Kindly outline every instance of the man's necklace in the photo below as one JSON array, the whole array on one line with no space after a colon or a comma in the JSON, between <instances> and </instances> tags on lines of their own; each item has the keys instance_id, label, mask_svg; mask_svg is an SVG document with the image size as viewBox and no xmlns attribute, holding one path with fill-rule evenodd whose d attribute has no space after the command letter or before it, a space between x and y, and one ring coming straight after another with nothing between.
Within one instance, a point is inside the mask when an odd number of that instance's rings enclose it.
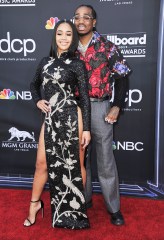
<instances>
[{"instance_id":1,"label":"man's necklace","mask_svg":"<svg viewBox=\"0 0 164 240\"><path fill-rule=\"evenodd\" d=\"M93 35L92 33L92 36L90 40L89 40L87 44L83 45L79 40L78 47L78 49L84 57L85 53L86 52L89 45L92 39Z\"/></svg>"}]
</instances>

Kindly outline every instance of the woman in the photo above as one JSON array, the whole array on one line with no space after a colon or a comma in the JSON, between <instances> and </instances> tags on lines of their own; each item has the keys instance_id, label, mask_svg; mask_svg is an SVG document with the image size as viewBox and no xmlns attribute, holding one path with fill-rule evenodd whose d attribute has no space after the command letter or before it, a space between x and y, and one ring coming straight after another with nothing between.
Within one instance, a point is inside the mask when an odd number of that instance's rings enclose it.
<instances>
[{"instance_id":1,"label":"woman","mask_svg":"<svg viewBox=\"0 0 164 240\"><path fill-rule=\"evenodd\" d=\"M37 155L37 159L29 215L25 221L24 226L30 226L34 224L36 216L39 210L43 211L44 205L40 198L44 185L47 180L47 169L49 184L51 201L52 217L52 227L62 227L74 229L89 228L89 222L86 213L86 209L83 188L85 186L86 176L84 165L84 149L89 144L90 138L90 103L88 93L87 73L83 62L73 56L78 45L78 36L75 28L72 22L66 20L62 20L57 23L54 30L50 56L42 59L39 65L34 78L31 84L31 92L34 100L38 108L42 110L45 114L45 119L43 124L41 130ZM75 94L76 86L80 95L80 109L77 105ZM42 101L40 89L41 85L44 91L45 99Z\"/></svg>"}]
</instances>

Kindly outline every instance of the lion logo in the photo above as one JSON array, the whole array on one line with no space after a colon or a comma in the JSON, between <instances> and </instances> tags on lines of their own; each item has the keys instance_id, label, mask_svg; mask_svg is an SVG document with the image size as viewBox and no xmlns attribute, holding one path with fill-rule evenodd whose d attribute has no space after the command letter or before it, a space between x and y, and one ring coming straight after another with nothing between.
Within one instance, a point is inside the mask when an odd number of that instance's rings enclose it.
<instances>
[{"instance_id":1,"label":"lion logo","mask_svg":"<svg viewBox=\"0 0 164 240\"><path fill-rule=\"evenodd\" d=\"M33 131L31 135L29 132L25 131L20 131L16 128L15 127L11 127L9 130L9 132L11 135L10 139L7 140L10 141L14 138L17 138L17 141L25 141L26 138L32 139L33 143L35 141L34 134L34 133ZM20 139L21 138L23 139Z\"/></svg>"}]
</instances>

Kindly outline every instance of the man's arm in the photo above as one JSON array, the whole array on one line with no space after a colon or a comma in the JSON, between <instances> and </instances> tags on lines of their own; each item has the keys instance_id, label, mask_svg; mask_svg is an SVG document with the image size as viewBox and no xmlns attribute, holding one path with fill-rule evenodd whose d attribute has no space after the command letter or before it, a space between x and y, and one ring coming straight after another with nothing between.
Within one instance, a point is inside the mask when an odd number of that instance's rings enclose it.
<instances>
[{"instance_id":1,"label":"man's arm","mask_svg":"<svg viewBox=\"0 0 164 240\"><path fill-rule=\"evenodd\" d=\"M117 120L120 110L122 107L124 103L126 94L128 79L127 77L123 77L119 79L117 79L115 80L115 84L114 89L115 87L114 96L114 100L109 112L105 119L108 122L112 124L117 121Z\"/></svg>"}]
</instances>

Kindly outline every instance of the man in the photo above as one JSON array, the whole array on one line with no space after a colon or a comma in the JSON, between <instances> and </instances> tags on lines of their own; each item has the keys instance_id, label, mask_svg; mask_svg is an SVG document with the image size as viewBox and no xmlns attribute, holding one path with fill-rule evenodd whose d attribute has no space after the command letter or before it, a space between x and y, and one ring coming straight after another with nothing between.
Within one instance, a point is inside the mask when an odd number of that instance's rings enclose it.
<instances>
[{"instance_id":1,"label":"man","mask_svg":"<svg viewBox=\"0 0 164 240\"><path fill-rule=\"evenodd\" d=\"M117 170L112 148L113 132L113 123L117 121L120 109L124 101L125 97L127 81L127 75L129 74L130 70L125 60L118 49L113 43L106 40L98 33L94 30L96 23L96 13L92 6L88 5L81 5L75 10L74 23L77 29L80 38L78 49L79 58L84 61L88 71L89 83L89 92L91 104L91 133L92 141L94 141L96 149L98 174L100 184L103 196L108 210L111 215L111 222L115 225L119 226L124 224L124 219L120 209L119 183L118 178ZM89 207L92 203L91 196L92 198L91 172L90 165L90 156L92 144L90 143L86 169L87 173L86 196L86 201ZM111 108L109 101L112 92L111 85L114 79L115 85L115 92L113 104Z\"/></svg>"}]
</instances>

